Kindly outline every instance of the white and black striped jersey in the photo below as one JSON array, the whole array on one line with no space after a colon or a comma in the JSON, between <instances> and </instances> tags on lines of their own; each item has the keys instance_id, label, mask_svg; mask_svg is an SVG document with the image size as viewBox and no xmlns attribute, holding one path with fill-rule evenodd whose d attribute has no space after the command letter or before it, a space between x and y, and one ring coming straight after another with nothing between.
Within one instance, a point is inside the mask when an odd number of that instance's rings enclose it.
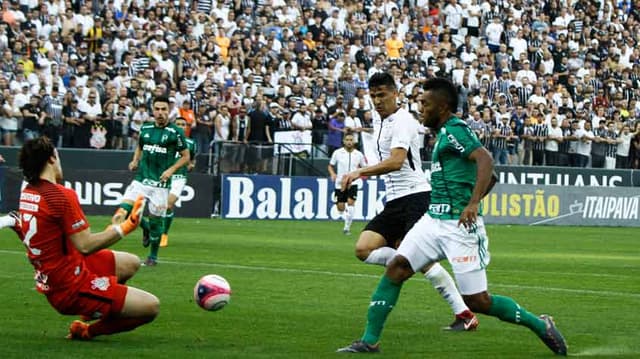
<instances>
[{"instance_id":1,"label":"white and black striped jersey","mask_svg":"<svg viewBox=\"0 0 640 359\"><path fill-rule=\"evenodd\" d=\"M364 156L358 149L354 149L350 152L343 147L342 148L335 150L332 155L329 163L334 167L336 173L335 188L340 189L342 185L342 177L350 172L354 171L359 168L366 167L366 161ZM361 180L358 179L352 182L353 185L361 186Z\"/></svg>"},{"instance_id":2,"label":"white and black striped jersey","mask_svg":"<svg viewBox=\"0 0 640 359\"><path fill-rule=\"evenodd\" d=\"M389 201L412 194L421 192L430 191L431 187L426 178L421 166L420 151L419 153L421 143L419 133L421 126L417 120L409 112L400 107L395 113L382 120L380 132L378 134L376 148L380 161L382 161L390 157L392 148L402 148L407 150L407 157L399 170L388 173L384 176L387 201Z\"/></svg>"}]
</instances>

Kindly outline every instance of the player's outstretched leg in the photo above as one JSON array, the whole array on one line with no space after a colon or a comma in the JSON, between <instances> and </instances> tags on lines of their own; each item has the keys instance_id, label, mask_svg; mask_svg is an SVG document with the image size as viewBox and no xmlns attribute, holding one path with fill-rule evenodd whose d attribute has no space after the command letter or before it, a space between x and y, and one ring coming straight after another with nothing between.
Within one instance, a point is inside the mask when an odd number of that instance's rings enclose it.
<instances>
[{"instance_id":1,"label":"player's outstretched leg","mask_svg":"<svg viewBox=\"0 0 640 359\"><path fill-rule=\"evenodd\" d=\"M168 233L172 223L174 217L174 213L172 209L168 209L164 220L164 229L160 242L160 247L164 247L168 246Z\"/></svg>"},{"instance_id":2,"label":"player's outstretched leg","mask_svg":"<svg viewBox=\"0 0 640 359\"><path fill-rule=\"evenodd\" d=\"M459 331L471 331L476 329L479 324L478 320L474 313L469 310L458 290L452 277L438 262L428 266L423 271L425 272L424 276L432 285L449 305L451 307L455 317L454 321L449 325L443 328L444 330Z\"/></svg>"},{"instance_id":3,"label":"player's outstretched leg","mask_svg":"<svg viewBox=\"0 0 640 359\"><path fill-rule=\"evenodd\" d=\"M556 327L551 317L545 315L537 316L523 308L510 297L495 295L489 295L486 291L484 292L464 297L466 303L473 311L496 317L503 321L527 327L535 333L545 344L551 350L556 354L561 355L567 355L567 345L565 340Z\"/></svg>"}]
</instances>

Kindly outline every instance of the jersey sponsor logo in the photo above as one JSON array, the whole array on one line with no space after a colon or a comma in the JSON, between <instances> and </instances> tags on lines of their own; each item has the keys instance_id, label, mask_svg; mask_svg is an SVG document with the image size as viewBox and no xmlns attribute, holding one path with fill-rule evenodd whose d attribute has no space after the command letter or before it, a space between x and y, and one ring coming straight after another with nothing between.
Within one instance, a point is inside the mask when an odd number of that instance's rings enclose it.
<instances>
[{"instance_id":1,"label":"jersey sponsor logo","mask_svg":"<svg viewBox=\"0 0 640 359\"><path fill-rule=\"evenodd\" d=\"M465 149L452 134L447 134L447 138L449 142L453 145L455 149L462 153Z\"/></svg>"},{"instance_id":2,"label":"jersey sponsor logo","mask_svg":"<svg viewBox=\"0 0 640 359\"><path fill-rule=\"evenodd\" d=\"M451 206L448 204L430 204L429 207L429 212L435 215L446 214L447 214L451 212Z\"/></svg>"},{"instance_id":3,"label":"jersey sponsor logo","mask_svg":"<svg viewBox=\"0 0 640 359\"><path fill-rule=\"evenodd\" d=\"M35 274L34 275L34 279L36 283L36 289L41 292L46 292L50 290L50 288L48 284L48 275L41 272L42 271L36 270Z\"/></svg>"},{"instance_id":4,"label":"jersey sponsor logo","mask_svg":"<svg viewBox=\"0 0 640 359\"><path fill-rule=\"evenodd\" d=\"M20 201L19 205L19 209L22 210L32 212L37 212L39 209L39 205L27 202Z\"/></svg>"},{"instance_id":5,"label":"jersey sponsor logo","mask_svg":"<svg viewBox=\"0 0 640 359\"><path fill-rule=\"evenodd\" d=\"M469 255L471 256L463 256L453 257L451 260L452 263L469 263L476 262L478 259L478 257L474 255Z\"/></svg>"},{"instance_id":6,"label":"jersey sponsor logo","mask_svg":"<svg viewBox=\"0 0 640 359\"><path fill-rule=\"evenodd\" d=\"M107 277L100 277L93 279L91 282L91 289L95 290L106 291L107 291L110 286L109 278Z\"/></svg>"},{"instance_id":7,"label":"jersey sponsor logo","mask_svg":"<svg viewBox=\"0 0 640 359\"><path fill-rule=\"evenodd\" d=\"M41 195L27 192L22 192L20 196L20 200L23 201L27 201L35 203L39 203L41 199Z\"/></svg>"},{"instance_id":8,"label":"jersey sponsor logo","mask_svg":"<svg viewBox=\"0 0 640 359\"><path fill-rule=\"evenodd\" d=\"M151 153L158 153L165 154L167 153L167 149L164 147L156 145L145 144L144 146L143 144L143 151Z\"/></svg>"}]
</instances>

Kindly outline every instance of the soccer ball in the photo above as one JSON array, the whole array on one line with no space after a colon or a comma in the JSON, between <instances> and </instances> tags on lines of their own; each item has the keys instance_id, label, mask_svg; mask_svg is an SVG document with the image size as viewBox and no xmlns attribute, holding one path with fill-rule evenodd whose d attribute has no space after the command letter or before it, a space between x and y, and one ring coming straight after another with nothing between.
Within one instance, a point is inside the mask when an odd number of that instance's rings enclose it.
<instances>
[{"instance_id":1,"label":"soccer ball","mask_svg":"<svg viewBox=\"0 0 640 359\"><path fill-rule=\"evenodd\" d=\"M202 277L196 284L194 291L194 300L203 309L211 311L216 311L222 309L230 300L231 291L229 283L222 277L218 275L210 274Z\"/></svg>"}]
</instances>

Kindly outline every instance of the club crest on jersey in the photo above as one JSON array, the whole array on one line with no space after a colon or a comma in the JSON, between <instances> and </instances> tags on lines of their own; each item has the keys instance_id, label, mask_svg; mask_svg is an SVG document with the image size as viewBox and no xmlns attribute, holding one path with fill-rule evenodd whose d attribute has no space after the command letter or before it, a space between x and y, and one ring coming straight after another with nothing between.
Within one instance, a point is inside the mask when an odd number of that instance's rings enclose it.
<instances>
[{"instance_id":1,"label":"club crest on jersey","mask_svg":"<svg viewBox=\"0 0 640 359\"><path fill-rule=\"evenodd\" d=\"M169 135L166 134L162 135L161 140L162 143L164 143L168 140L168 136Z\"/></svg>"},{"instance_id":2,"label":"club crest on jersey","mask_svg":"<svg viewBox=\"0 0 640 359\"><path fill-rule=\"evenodd\" d=\"M91 289L105 291L107 291L110 286L109 280L108 277L98 277L100 278L96 278L91 281Z\"/></svg>"}]
</instances>

